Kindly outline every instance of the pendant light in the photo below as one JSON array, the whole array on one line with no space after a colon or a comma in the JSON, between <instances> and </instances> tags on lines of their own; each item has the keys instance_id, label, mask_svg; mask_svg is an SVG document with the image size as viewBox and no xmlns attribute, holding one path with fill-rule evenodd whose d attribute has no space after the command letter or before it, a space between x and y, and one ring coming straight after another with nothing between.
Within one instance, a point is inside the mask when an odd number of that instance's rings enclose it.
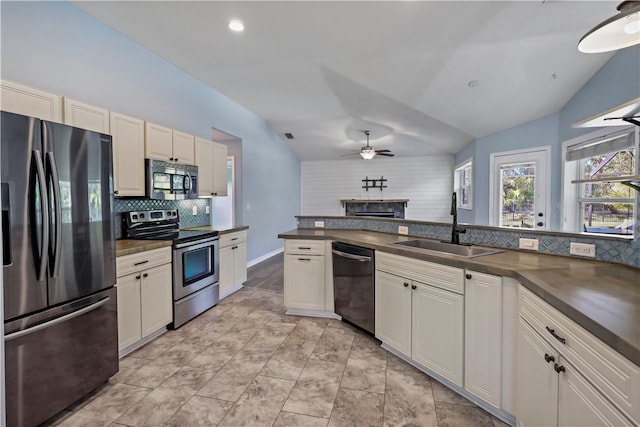
<instances>
[{"instance_id":1,"label":"pendant light","mask_svg":"<svg viewBox=\"0 0 640 427\"><path fill-rule=\"evenodd\" d=\"M366 136L366 146L361 149L360 154L363 159L368 160L372 159L376 154L376 152L374 148L369 145L369 139L370 131L366 130L364 132Z\"/></svg>"},{"instance_id":2,"label":"pendant light","mask_svg":"<svg viewBox=\"0 0 640 427\"><path fill-rule=\"evenodd\" d=\"M635 45L640 43L640 1L624 1L617 6L617 9L620 13L604 21L595 27L582 37L578 44L579 51L586 53L598 53L616 50Z\"/></svg>"}]
</instances>

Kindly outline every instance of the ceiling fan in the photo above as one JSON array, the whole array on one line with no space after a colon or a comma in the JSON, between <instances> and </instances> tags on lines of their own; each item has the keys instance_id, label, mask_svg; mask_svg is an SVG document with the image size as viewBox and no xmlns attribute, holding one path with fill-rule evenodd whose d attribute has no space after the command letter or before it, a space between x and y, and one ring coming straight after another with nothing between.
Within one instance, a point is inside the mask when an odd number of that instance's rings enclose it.
<instances>
[{"instance_id":1,"label":"ceiling fan","mask_svg":"<svg viewBox=\"0 0 640 427\"><path fill-rule=\"evenodd\" d=\"M372 159L374 156L378 155L382 156L391 157L395 156L390 150L386 149L379 150L375 150L372 146L369 145L369 139L370 131L366 130L362 132L366 135L366 146L362 147L360 151L355 153L347 154L340 156L349 156L359 154L363 159L368 160Z\"/></svg>"}]
</instances>

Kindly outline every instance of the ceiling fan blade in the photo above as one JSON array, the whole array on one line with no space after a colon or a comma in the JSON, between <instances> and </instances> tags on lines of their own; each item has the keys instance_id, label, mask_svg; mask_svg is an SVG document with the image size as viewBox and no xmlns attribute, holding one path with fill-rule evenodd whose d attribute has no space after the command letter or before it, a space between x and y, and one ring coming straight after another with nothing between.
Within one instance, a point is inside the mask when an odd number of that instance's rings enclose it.
<instances>
[{"instance_id":1,"label":"ceiling fan blade","mask_svg":"<svg viewBox=\"0 0 640 427\"><path fill-rule=\"evenodd\" d=\"M395 155L396 154L388 153L378 153L375 155L381 156L394 157Z\"/></svg>"},{"instance_id":2,"label":"ceiling fan blade","mask_svg":"<svg viewBox=\"0 0 640 427\"><path fill-rule=\"evenodd\" d=\"M358 155L360 154L359 150L358 152L347 154L340 155L340 157L349 156Z\"/></svg>"},{"instance_id":3,"label":"ceiling fan blade","mask_svg":"<svg viewBox=\"0 0 640 427\"><path fill-rule=\"evenodd\" d=\"M390 153L391 151L387 149L382 149L380 150L375 150L377 154L378 153Z\"/></svg>"}]
</instances>

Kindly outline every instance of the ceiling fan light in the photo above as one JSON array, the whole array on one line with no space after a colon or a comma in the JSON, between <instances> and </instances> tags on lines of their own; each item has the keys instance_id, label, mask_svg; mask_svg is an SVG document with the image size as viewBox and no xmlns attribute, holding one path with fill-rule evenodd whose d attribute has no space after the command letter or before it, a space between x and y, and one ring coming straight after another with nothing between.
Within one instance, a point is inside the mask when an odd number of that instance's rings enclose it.
<instances>
[{"instance_id":1,"label":"ceiling fan light","mask_svg":"<svg viewBox=\"0 0 640 427\"><path fill-rule=\"evenodd\" d=\"M375 149L374 151L373 147L364 147L363 149L362 147L360 154L363 159L368 160L372 159L376 154Z\"/></svg>"},{"instance_id":2,"label":"ceiling fan light","mask_svg":"<svg viewBox=\"0 0 640 427\"><path fill-rule=\"evenodd\" d=\"M579 51L586 53L598 53L616 50L632 46L640 43L640 1L624 1L616 7L621 13L604 21L595 27L582 37L578 44Z\"/></svg>"}]
</instances>

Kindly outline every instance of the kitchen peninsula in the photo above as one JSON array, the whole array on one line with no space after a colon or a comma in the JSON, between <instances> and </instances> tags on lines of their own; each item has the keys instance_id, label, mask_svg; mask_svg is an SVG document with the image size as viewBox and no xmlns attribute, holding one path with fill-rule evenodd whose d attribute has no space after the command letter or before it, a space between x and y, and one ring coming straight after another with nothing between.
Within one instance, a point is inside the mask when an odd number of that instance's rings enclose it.
<instances>
[{"instance_id":1,"label":"kitchen peninsula","mask_svg":"<svg viewBox=\"0 0 640 427\"><path fill-rule=\"evenodd\" d=\"M540 387L536 379L553 375L556 393L570 393L561 399L568 408L555 401L556 411L584 414L578 421L587 423L595 417L615 425L634 425L640 418L640 271L635 267L594 260L505 249L499 253L467 258L396 244L425 237L351 228L347 229L300 228L278 234L291 247L312 247L311 243L342 242L376 250L376 336L385 348L503 420L514 424L516 415L531 423L537 413L543 413L532 393L543 395L550 391ZM324 250L326 269L323 273L327 294L332 293L331 252ZM587 409L579 407L571 394L574 389L585 396ZM331 315L332 307L327 298L324 312L316 315ZM366 219L371 222L381 221L396 226L396 220ZM285 304L287 304L287 272L285 268ZM286 305L291 314L303 313ZM312 217L298 217L299 223ZM583 378L596 386L587 386ZM413 221L415 227L426 225ZM558 375L565 370L571 374Z\"/></svg>"}]
</instances>

